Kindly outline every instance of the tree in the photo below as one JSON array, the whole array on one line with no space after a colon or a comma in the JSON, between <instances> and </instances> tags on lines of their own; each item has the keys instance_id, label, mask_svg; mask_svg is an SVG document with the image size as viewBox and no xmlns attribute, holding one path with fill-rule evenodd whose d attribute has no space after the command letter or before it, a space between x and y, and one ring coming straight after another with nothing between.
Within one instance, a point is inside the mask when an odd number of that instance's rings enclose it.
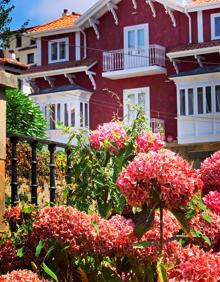
<instances>
[{"instance_id":1,"label":"tree","mask_svg":"<svg viewBox=\"0 0 220 282\"><path fill-rule=\"evenodd\" d=\"M25 135L40 138L46 138L46 121L44 118L42 113L36 104L27 96L21 91L17 89L10 90L6 90L7 114L7 133L13 133Z\"/></svg>"},{"instance_id":2,"label":"tree","mask_svg":"<svg viewBox=\"0 0 220 282\"><path fill-rule=\"evenodd\" d=\"M10 29L10 24L12 21L11 13L15 7L15 6L10 3L12 1L10 0L0 0L0 28L1 40L1 44L5 45L7 47L9 44L9 38L10 38L12 34L12 32ZM27 26L29 21L26 21L22 26L20 29L15 32L13 32L13 34L21 34L24 30L26 26Z\"/></svg>"}]
</instances>

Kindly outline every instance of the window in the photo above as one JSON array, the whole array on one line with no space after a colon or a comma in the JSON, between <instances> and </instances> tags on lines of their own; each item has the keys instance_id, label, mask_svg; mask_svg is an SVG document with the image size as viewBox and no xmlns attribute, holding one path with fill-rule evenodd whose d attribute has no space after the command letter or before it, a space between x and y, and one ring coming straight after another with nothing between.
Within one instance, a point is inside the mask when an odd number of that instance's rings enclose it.
<instances>
[{"instance_id":1,"label":"window","mask_svg":"<svg viewBox=\"0 0 220 282\"><path fill-rule=\"evenodd\" d=\"M68 59L68 48L69 50L68 43L68 38L64 38L66 39L62 39L54 41L50 41L49 44L49 63L61 62L69 60Z\"/></svg>"},{"instance_id":2,"label":"window","mask_svg":"<svg viewBox=\"0 0 220 282\"><path fill-rule=\"evenodd\" d=\"M216 13L218 14L212 14L211 17L211 35L212 39L211 37L212 40L219 39L220 39L220 13Z\"/></svg>"},{"instance_id":3,"label":"window","mask_svg":"<svg viewBox=\"0 0 220 282\"><path fill-rule=\"evenodd\" d=\"M198 85L193 88L180 89L179 92L179 115L181 116L194 115L198 115L219 113L220 111L220 85L212 85L214 86L206 85L202 86Z\"/></svg>"},{"instance_id":4,"label":"window","mask_svg":"<svg viewBox=\"0 0 220 282\"><path fill-rule=\"evenodd\" d=\"M34 53L29 53L31 54L27 54L27 64L34 64Z\"/></svg>"},{"instance_id":5,"label":"window","mask_svg":"<svg viewBox=\"0 0 220 282\"><path fill-rule=\"evenodd\" d=\"M147 87L145 88L130 89L124 90L124 118L127 123L131 123L136 117L139 110L141 110L142 114L146 116L149 120L150 116L150 105L149 88Z\"/></svg>"},{"instance_id":6,"label":"window","mask_svg":"<svg viewBox=\"0 0 220 282\"><path fill-rule=\"evenodd\" d=\"M16 36L16 46L17 48L22 47L22 37L20 36Z\"/></svg>"},{"instance_id":7,"label":"window","mask_svg":"<svg viewBox=\"0 0 220 282\"><path fill-rule=\"evenodd\" d=\"M30 45L35 45L36 44L36 40L31 39L30 41Z\"/></svg>"}]
</instances>

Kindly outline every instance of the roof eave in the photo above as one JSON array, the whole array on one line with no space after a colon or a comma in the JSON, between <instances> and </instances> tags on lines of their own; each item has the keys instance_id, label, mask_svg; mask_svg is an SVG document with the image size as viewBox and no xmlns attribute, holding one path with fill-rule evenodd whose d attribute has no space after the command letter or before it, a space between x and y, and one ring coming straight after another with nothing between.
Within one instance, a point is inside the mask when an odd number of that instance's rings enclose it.
<instances>
[{"instance_id":1,"label":"roof eave","mask_svg":"<svg viewBox=\"0 0 220 282\"><path fill-rule=\"evenodd\" d=\"M220 1L218 2L212 3L210 3L206 4L208 3L193 5L188 5L187 7L187 11L190 12L195 12L205 10L213 9L218 8L220 7Z\"/></svg>"},{"instance_id":2,"label":"roof eave","mask_svg":"<svg viewBox=\"0 0 220 282\"><path fill-rule=\"evenodd\" d=\"M167 53L167 57L170 59L175 59L181 57L186 57L193 56L201 54L206 54L220 52L220 44L219 46L215 46L204 48L200 48L191 50L179 51L175 52L171 52Z\"/></svg>"},{"instance_id":3,"label":"roof eave","mask_svg":"<svg viewBox=\"0 0 220 282\"><path fill-rule=\"evenodd\" d=\"M60 34L72 32L75 32L80 31L80 28L76 26L70 26L72 27L64 28L59 28L51 30L42 31L38 32L32 32L26 33L29 37L36 38L38 38L48 36Z\"/></svg>"}]
</instances>

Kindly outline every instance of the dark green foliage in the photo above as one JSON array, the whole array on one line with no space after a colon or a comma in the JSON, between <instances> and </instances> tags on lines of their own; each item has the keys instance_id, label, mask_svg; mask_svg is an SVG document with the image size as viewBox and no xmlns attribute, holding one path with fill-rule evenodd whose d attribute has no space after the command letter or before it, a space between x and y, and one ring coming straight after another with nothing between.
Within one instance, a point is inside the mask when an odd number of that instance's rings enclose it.
<instances>
[{"instance_id":1,"label":"dark green foliage","mask_svg":"<svg viewBox=\"0 0 220 282\"><path fill-rule=\"evenodd\" d=\"M40 138L46 138L46 122L44 118L42 113L38 107L31 99L18 89L11 90L6 90L7 114L7 133L13 133Z\"/></svg>"}]
</instances>

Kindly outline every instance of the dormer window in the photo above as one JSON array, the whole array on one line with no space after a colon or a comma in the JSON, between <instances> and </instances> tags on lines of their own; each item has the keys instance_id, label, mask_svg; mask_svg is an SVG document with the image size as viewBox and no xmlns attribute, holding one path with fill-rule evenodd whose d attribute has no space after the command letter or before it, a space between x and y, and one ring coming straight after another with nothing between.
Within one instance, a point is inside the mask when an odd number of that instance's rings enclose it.
<instances>
[{"instance_id":1,"label":"dormer window","mask_svg":"<svg viewBox=\"0 0 220 282\"><path fill-rule=\"evenodd\" d=\"M49 58L48 62L51 63L61 62L68 61L69 57L68 51L68 47L69 41L68 43L68 38L64 38L62 39L49 41L49 46L48 44L49 50Z\"/></svg>"},{"instance_id":2,"label":"dormer window","mask_svg":"<svg viewBox=\"0 0 220 282\"><path fill-rule=\"evenodd\" d=\"M213 40L220 39L220 13L216 13L218 14L212 14L211 17L211 37L212 37L211 39Z\"/></svg>"}]
</instances>

